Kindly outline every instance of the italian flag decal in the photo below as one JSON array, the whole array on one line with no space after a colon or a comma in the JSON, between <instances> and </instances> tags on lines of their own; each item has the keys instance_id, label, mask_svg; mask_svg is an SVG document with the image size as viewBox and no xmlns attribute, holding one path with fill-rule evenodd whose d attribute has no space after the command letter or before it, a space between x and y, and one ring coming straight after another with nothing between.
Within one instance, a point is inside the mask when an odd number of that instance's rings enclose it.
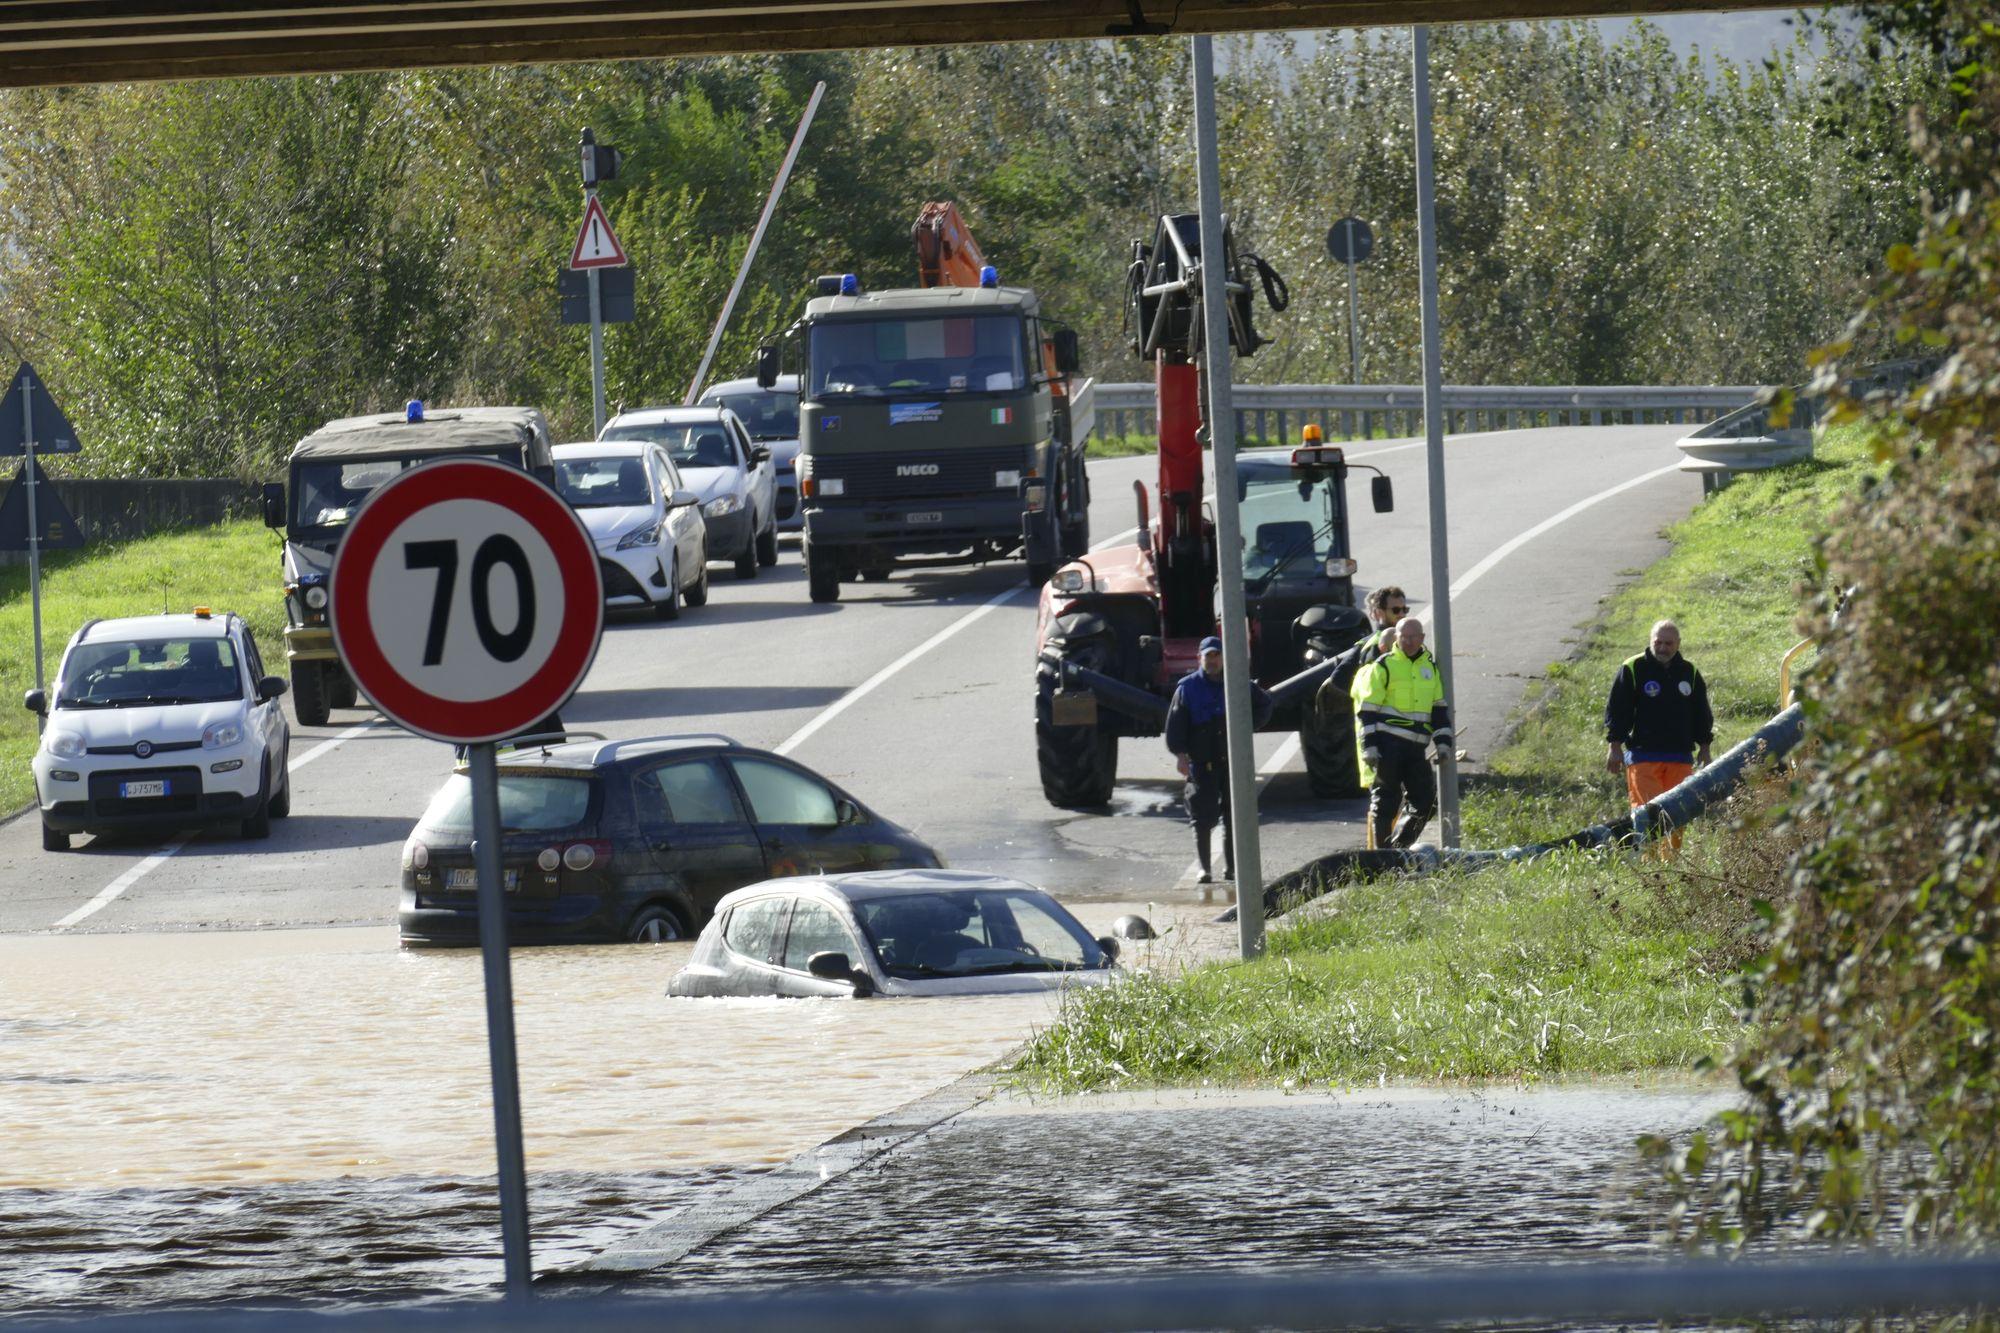
<instances>
[{"instance_id":1,"label":"italian flag decal","mask_svg":"<svg viewBox=\"0 0 2000 1333\"><path fill-rule=\"evenodd\" d=\"M994 407L991 411L991 424L999 425L1010 424L1014 417L1014 411L1012 407Z\"/></svg>"},{"instance_id":2,"label":"italian flag decal","mask_svg":"<svg viewBox=\"0 0 2000 1333\"><path fill-rule=\"evenodd\" d=\"M885 322L875 327L876 355L880 360L967 358L975 353L976 337L972 319L957 318Z\"/></svg>"}]
</instances>

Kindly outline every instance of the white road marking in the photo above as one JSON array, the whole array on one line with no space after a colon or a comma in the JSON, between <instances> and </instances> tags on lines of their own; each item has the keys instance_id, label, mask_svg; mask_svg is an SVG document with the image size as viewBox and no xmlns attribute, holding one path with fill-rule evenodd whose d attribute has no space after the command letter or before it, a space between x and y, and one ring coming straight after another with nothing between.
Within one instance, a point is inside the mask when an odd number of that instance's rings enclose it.
<instances>
[{"instance_id":1,"label":"white road marking","mask_svg":"<svg viewBox=\"0 0 2000 1333\"><path fill-rule=\"evenodd\" d=\"M773 751L779 755L787 755L852 706L909 665L1002 605L1030 590L1024 586L1017 586L992 598L936 633L842 696L785 740Z\"/></svg>"},{"instance_id":2,"label":"white road marking","mask_svg":"<svg viewBox=\"0 0 2000 1333\"><path fill-rule=\"evenodd\" d=\"M112 903L152 871L182 850L195 835L188 833L179 836L125 871L87 902L55 923L53 929L64 930L76 925ZM346 741L382 725L379 721L371 721L347 729L287 762L287 772L289 776Z\"/></svg>"},{"instance_id":3,"label":"white road marking","mask_svg":"<svg viewBox=\"0 0 2000 1333\"><path fill-rule=\"evenodd\" d=\"M1450 586L1449 597L1454 602L1469 588L1521 547L1595 505L1622 493L1680 470L1678 463L1657 469L1581 500L1510 539L1483 558ZM1294 731L1257 770L1258 777L1266 779L1282 771L1299 752L1299 737ZM1177 887L1183 887L1193 882L1199 874L1199 860L1190 863ZM1412 606L1412 614L1429 624L1431 606Z\"/></svg>"}]
</instances>

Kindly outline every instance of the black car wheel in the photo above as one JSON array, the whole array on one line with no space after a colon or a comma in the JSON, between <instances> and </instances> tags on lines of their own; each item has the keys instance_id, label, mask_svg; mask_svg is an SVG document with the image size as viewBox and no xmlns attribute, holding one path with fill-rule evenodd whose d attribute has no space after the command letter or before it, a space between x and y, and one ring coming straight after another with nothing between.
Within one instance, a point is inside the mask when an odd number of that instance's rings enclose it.
<instances>
[{"instance_id":1,"label":"black car wheel","mask_svg":"<svg viewBox=\"0 0 2000 1333\"><path fill-rule=\"evenodd\" d=\"M47 822L41 824L42 834L42 847L44 851L52 852L67 851L70 847L70 834L53 829Z\"/></svg>"},{"instance_id":2,"label":"black car wheel","mask_svg":"<svg viewBox=\"0 0 2000 1333\"><path fill-rule=\"evenodd\" d=\"M683 595L685 604L690 607L701 607L707 605L709 594L709 579L705 548L699 566L699 571L694 582L685 589Z\"/></svg>"},{"instance_id":3,"label":"black car wheel","mask_svg":"<svg viewBox=\"0 0 2000 1333\"><path fill-rule=\"evenodd\" d=\"M758 563L762 566L769 567L777 565L779 557L776 523L774 519L770 527L756 539L756 554Z\"/></svg>"},{"instance_id":4,"label":"black car wheel","mask_svg":"<svg viewBox=\"0 0 2000 1333\"><path fill-rule=\"evenodd\" d=\"M754 534L745 540L744 548L734 559L734 574L739 579L753 579L757 577L759 570L757 554L757 542Z\"/></svg>"},{"instance_id":5,"label":"black car wheel","mask_svg":"<svg viewBox=\"0 0 2000 1333\"><path fill-rule=\"evenodd\" d=\"M677 915L667 908L655 905L644 908L636 915L628 926L627 937L632 942L656 943L682 940L686 938L686 933Z\"/></svg>"},{"instance_id":6,"label":"black car wheel","mask_svg":"<svg viewBox=\"0 0 2000 1333\"><path fill-rule=\"evenodd\" d=\"M666 590L660 599L654 603L653 609L657 618L664 621L676 620L679 616L681 608L681 593L678 585L679 577L678 561L676 556L668 577Z\"/></svg>"}]
</instances>

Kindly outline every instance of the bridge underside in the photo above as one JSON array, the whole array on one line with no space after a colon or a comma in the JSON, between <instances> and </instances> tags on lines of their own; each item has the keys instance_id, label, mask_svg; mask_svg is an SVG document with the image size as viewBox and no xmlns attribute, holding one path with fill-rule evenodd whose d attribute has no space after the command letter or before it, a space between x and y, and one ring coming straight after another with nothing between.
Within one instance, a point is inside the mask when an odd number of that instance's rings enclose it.
<instances>
[{"instance_id":1,"label":"bridge underside","mask_svg":"<svg viewBox=\"0 0 2000 1333\"><path fill-rule=\"evenodd\" d=\"M1181 34L1491 21L1753 8L1759 4L1716 0L983 0L705 0L304 0L0 0L0 87L344 72L403 68L625 59L1101 37L1146 32Z\"/></svg>"}]
</instances>

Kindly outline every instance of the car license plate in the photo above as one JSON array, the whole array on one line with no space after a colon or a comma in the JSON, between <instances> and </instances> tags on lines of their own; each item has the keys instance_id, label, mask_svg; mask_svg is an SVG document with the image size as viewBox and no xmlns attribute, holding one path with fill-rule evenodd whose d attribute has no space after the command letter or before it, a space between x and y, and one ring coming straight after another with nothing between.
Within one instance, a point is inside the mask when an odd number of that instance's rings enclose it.
<instances>
[{"instance_id":1,"label":"car license plate","mask_svg":"<svg viewBox=\"0 0 2000 1333\"><path fill-rule=\"evenodd\" d=\"M919 523L941 523L944 515L939 511L920 511L906 514L906 522L914 524Z\"/></svg>"},{"instance_id":2,"label":"car license plate","mask_svg":"<svg viewBox=\"0 0 2000 1333\"><path fill-rule=\"evenodd\" d=\"M477 890L477 873L475 868L454 868L448 872L446 887L451 890L472 892ZM518 889L520 877L520 870L506 868L503 872L503 890L512 891Z\"/></svg>"},{"instance_id":3,"label":"car license plate","mask_svg":"<svg viewBox=\"0 0 2000 1333\"><path fill-rule=\"evenodd\" d=\"M135 798L158 797L168 795L171 789L170 782L164 779L121 782L119 786L119 795L123 798Z\"/></svg>"}]
</instances>

